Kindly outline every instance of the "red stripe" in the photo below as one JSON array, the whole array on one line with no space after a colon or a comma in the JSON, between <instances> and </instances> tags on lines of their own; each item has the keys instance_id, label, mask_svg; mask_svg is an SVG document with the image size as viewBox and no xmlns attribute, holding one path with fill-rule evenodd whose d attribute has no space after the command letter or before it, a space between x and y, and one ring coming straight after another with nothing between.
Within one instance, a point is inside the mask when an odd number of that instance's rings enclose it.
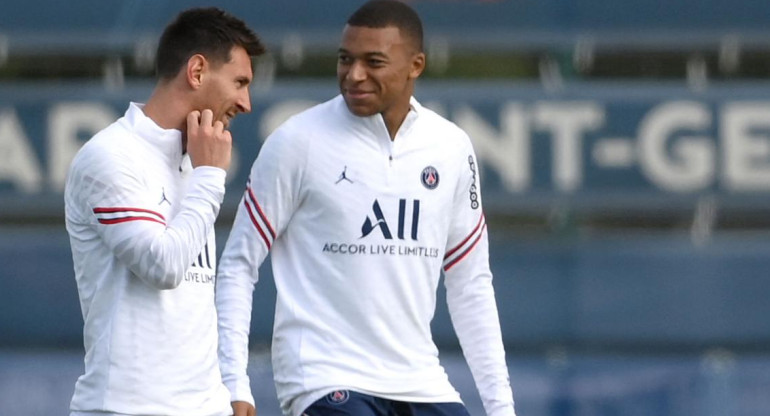
<instances>
[{"instance_id":1,"label":"red stripe","mask_svg":"<svg viewBox=\"0 0 770 416\"><path fill-rule=\"evenodd\" d=\"M459 244L450 250L445 254L444 259L445 260L448 258L461 248L476 232L481 224L483 219L485 219L483 213L480 217L479 221L475 227L469 235Z\"/></svg>"},{"instance_id":2,"label":"red stripe","mask_svg":"<svg viewBox=\"0 0 770 416\"><path fill-rule=\"evenodd\" d=\"M247 190L253 203L256 208L259 215L262 220L267 227L273 239L275 239L276 235L270 223L267 219L260 206L250 186L247 186Z\"/></svg>"},{"instance_id":3,"label":"red stripe","mask_svg":"<svg viewBox=\"0 0 770 416\"><path fill-rule=\"evenodd\" d=\"M251 208L246 199L244 199L244 203L247 212L253 224L261 236L266 245L267 249L270 250L271 244L267 237L260 226L257 220L253 214Z\"/></svg>"},{"instance_id":4,"label":"red stripe","mask_svg":"<svg viewBox=\"0 0 770 416\"><path fill-rule=\"evenodd\" d=\"M104 213L109 213L132 212L143 212L152 214L157 216L164 220L166 218L161 214L157 212L145 209L137 208L120 207L106 208L97 207L93 209L93 213L97 214Z\"/></svg>"},{"instance_id":5,"label":"red stripe","mask_svg":"<svg viewBox=\"0 0 770 416\"><path fill-rule=\"evenodd\" d=\"M147 221L156 222L161 224L166 225L165 222L157 220L157 219L149 217L121 217L123 218L105 219L98 219L98 222L102 224L116 224L125 222L136 221Z\"/></svg>"},{"instance_id":6,"label":"red stripe","mask_svg":"<svg viewBox=\"0 0 770 416\"><path fill-rule=\"evenodd\" d=\"M480 239L483 234L483 230L487 227L484 225L481 232L477 237L469 248L459 256L449 263L444 266L444 271L447 271L467 256L476 246L480 240Z\"/></svg>"}]
</instances>

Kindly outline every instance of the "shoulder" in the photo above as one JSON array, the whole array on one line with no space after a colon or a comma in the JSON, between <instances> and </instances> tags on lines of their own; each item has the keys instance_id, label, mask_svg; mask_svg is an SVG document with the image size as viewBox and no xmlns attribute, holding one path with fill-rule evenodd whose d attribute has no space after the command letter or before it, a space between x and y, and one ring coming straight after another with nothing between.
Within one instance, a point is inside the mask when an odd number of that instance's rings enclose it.
<instances>
[{"instance_id":1,"label":"shoulder","mask_svg":"<svg viewBox=\"0 0 770 416\"><path fill-rule=\"evenodd\" d=\"M424 130L430 131L432 136L444 143L450 142L452 148L471 149L472 147L471 140L467 133L458 125L430 109L421 105L414 100L413 103L417 110L419 115L419 123Z\"/></svg>"},{"instance_id":2,"label":"shoulder","mask_svg":"<svg viewBox=\"0 0 770 416\"><path fill-rule=\"evenodd\" d=\"M313 137L316 137L338 125L341 117L338 100L335 98L323 103L317 104L305 110L291 116L274 130L266 139L261 151L302 152L307 150Z\"/></svg>"},{"instance_id":3,"label":"shoulder","mask_svg":"<svg viewBox=\"0 0 770 416\"><path fill-rule=\"evenodd\" d=\"M341 96L337 96L327 101L314 105L288 118L276 131L287 131L307 133L317 129L323 129L338 124L339 120L343 117L344 103Z\"/></svg>"},{"instance_id":4,"label":"shoulder","mask_svg":"<svg viewBox=\"0 0 770 416\"><path fill-rule=\"evenodd\" d=\"M467 134L458 125L428 108L423 106L414 99L412 103L419 115L422 124L430 128L435 129L445 134L449 134L453 136L463 137L467 138Z\"/></svg>"},{"instance_id":5,"label":"shoulder","mask_svg":"<svg viewBox=\"0 0 770 416\"><path fill-rule=\"evenodd\" d=\"M96 134L83 145L72 160L70 172L74 174L78 172L90 174L107 176L111 173L124 167L135 165L137 146L132 145L132 137L130 132L119 119Z\"/></svg>"}]
</instances>

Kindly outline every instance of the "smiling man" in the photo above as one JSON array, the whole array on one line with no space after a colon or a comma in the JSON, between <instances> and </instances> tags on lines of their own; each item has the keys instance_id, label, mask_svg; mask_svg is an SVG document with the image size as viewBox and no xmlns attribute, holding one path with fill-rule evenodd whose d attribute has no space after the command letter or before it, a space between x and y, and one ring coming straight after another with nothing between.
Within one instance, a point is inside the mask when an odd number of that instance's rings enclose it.
<instances>
[{"instance_id":1,"label":"smiling man","mask_svg":"<svg viewBox=\"0 0 770 416\"><path fill-rule=\"evenodd\" d=\"M410 101L416 80L425 68L425 56L422 50L421 28L413 25L407 26L410 21L406 19L403 30L396 26L372 27L348 24L343 32L342 43L338 53L337 74L341 93L350 112L361 118L381 114L391 138L394 138L397 131L410 109Z\"/></svg>"},{"instance_id":2,"label":"smiling man","mask_svg":"<svg viewBox=\"0 0 770 416\"><path fill-rule=\"evenodd\" d=\"M248 85L252 79L251 57L265 52L260 40L242 21L216 8L183 11L164 31L157 51L158 84L146 104L131 103L124 116L91 138L74 157L65 186L65 212L84 324L85 373L78 379L71 405L71 416L148 415L226 416L241 408L254 413L253 404L230 401L230 395L220 376L217 352L217 319L214 297L216 258L214 223L224 196L226 170L230 164L232 139L227 127L235 114L251 111Z\"/></svg>"},{"instance_id":3,"label":"smiling man","mask_svg":"<svg viewBox=\"0 0 770 416\"><path fill-rule=\"evenodd\" d=\"M514 408L488 260L486 224L482 210L475 155L468 136L455 125L419 104L413 97L415 82L426 66L421 20L409 6L397 1L379 0L365 3L349 19L342 34L337 67L340 95L291 118L269 136L252 168L246 190L220 263L217 285L217 305L220 318L220 348L228 353L222 360L223 377L237 400L251 400L246 372L252 296L259 266L271 252L277 299L272 349L273 370L278 397L285 415L428 416L465 416L469 415L440 362L430 326L436 308L438 283L443 272L450 315L488 415L513 416Z\"/></svg>"}]
</instances>

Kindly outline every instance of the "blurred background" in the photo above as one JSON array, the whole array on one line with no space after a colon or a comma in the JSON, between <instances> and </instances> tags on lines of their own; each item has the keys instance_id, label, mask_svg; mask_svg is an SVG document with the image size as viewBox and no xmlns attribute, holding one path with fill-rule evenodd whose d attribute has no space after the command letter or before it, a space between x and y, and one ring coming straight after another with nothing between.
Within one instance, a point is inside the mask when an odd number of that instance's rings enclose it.
<instances>
[{"instance_id":1,"label":"blurred background","mask_svg":"<svg viewBox=\"0 0 770 416\"><path fill-rule=\"evenodd\" d=\"M425 23L428 67L417 88L416 97L469 132L478 154L491 244L491 259L517 413L522 416L699 415L770 415L770 275L770 82L770 3L764 0L412 0ZM245 19L269 45L270 53L256 62L252 98L253 112L234 120L235 154L225 205L218 221L219 249L223 247L250 166L264 138L286 117L336 94L336 51L342 26L361 1L107 1L1 0L0 11L0 415L66 416L75 380L83 372L82 322L63 217L62 190L69 161L83 142L124 113L128 101L144 101L152 91L155 44L162 28L184 7L215 4ZM255 294L252 333L252 385L262 416L278 416L268 352L275 292L268 262ZM473 415L484 414L444 308L441 303L433 324L442 359Z\"/></svg>"}]
</instances>

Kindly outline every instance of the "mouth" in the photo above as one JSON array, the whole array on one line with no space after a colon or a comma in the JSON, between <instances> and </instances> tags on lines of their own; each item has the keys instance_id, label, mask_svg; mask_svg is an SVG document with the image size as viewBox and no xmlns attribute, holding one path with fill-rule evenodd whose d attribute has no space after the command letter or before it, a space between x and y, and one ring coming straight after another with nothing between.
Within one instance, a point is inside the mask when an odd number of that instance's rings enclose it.
<instances>
[{"instance_id":1,"label":"mouth","mask_svg":"<svg viewBox=\"0 0 770 416\"><path fill-rule=\"evenodd\" d=\"M233 113L227 113L223 116L222 121L225 127L228 127L231 121L235 116L235 114Z\"/></svg>"},{"instance_id":2,"label":"mouth","mask_svg":"<svg viewBox=\"0 0 770 416\"><path fill-rule=\"evenodd\" d=\"M363 90L355 89L347 89L346 88L345 93L349 98L358 100L363 99L373 94L372 92Z\"/></svg>"}]
</instances>

